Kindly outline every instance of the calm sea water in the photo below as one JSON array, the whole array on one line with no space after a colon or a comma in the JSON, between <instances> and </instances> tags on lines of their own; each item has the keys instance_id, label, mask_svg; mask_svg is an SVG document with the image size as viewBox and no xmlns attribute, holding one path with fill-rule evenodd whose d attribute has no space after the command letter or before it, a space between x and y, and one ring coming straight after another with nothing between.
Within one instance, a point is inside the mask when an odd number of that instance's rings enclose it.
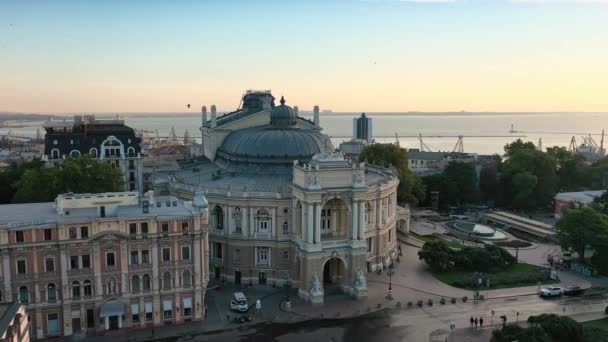
<instances>
[{"instance_id":1,"label":"calm sea water","mask_svg":"<svg viewBox=\"0 0 608 342\"><path fill-rule=\"evenodd\" d=\"M533 141L536 145L540 137L544 148L555 145L568 146L572 137L576 137L578 144L582 142L581 135L593 134L595 140L600 143L602 128L608 128L608 113L376 113L368 114L373 120L373 134L377 141L386 142L394 142L396 133L402 146L410 148L415 148L420 146L417 136L421 134L426 145L433 150L451 151L456 143L458 134L464 136L464 151L483 154L502 153L504 145L516 139L520 135L526 135L521 139ZM143 129L154 132L158 130L161 136L167 136L174 126L177 135L182 136L187 129L193 137L200 137L200 115L179 113L149 114L139 113L122 115L128 125L137 129ZM343 141L350 139L352 132L352 119L361 113L321 113L320 121L325 133L332 137L332 141L336 147ZM41 123L29 127L11 128L15 134L33 136ZM510 133L511 124L518 133ZM311 120L310 113L300 113ZM0 133L5 133L9 129L3 128Z\"/></svg>"}]
</instances>

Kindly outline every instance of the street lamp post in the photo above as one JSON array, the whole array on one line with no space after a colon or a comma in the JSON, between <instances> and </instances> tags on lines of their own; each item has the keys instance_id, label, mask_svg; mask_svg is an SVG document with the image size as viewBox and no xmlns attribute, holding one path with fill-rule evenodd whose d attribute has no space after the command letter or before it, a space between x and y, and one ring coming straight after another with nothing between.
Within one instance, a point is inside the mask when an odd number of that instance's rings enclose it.
<instances>
[{"instance_id":1,"label":"street lamp post","mask_svg":"<svg viewBox=\"0 0 608 342\"><path fill-rule=\"evenodd\" d=\"M387 273L389 276L389 285L388 294L386 298L389 300L393 300L392 291L392 276L394 273L393 269L390 269L390 267Z\"/></svg>"}]
</instances>

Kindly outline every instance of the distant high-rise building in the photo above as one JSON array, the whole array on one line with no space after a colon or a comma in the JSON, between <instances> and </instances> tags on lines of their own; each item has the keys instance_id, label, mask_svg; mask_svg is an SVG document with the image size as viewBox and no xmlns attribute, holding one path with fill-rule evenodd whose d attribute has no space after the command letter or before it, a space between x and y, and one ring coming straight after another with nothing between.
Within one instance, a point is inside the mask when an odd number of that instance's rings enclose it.
<instances>
[{"instance_id":1,"label":"distant high-rise building","mask_svg":"<svg viewBox=\"0 0 608 342\"><path fill-rule=\"evenodd\" d=\"M372 119L367 117L365 113L362 113L360 117L353 119L353 138L356 139L367 140L365 141L372 142Z\"/></svg>"}]
</instances>

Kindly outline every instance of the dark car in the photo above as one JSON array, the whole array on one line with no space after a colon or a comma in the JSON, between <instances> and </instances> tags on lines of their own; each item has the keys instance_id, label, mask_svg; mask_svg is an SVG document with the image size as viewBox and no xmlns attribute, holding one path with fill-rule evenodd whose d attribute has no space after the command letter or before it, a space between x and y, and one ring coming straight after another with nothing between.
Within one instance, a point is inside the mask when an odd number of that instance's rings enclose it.
<instances>
[{"instance_id":1,"label":"dark car","mask_svg":"<svg viewBox=\"0 0 608 342\"><path fill-rule=\"evenodd\" d=\"M584 291L584 289L579 286L570 286L563 289L563 294L565 295L574 296L582 294Z\"/></svg>"}]
</instances>

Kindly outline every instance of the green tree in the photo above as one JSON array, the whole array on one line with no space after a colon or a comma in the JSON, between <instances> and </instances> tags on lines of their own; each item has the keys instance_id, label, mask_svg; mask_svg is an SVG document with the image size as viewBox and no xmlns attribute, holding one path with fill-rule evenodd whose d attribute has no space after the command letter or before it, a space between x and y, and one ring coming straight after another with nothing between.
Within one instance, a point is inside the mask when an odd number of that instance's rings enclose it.
<instances>
[{"instance_id":1,"label":"green tree","mask_svg":"<svg viewBox=\"0 0 608 342\"><path fill-rule=\"evenodd\" d=\"M481 169L480 174L479 180L480 196L483 203L487 204L491 202L494 203L499 199L500 193L500 182L498 174L498 168L495 166L489 166Z\"/></svg>"},{"instance_id":2,"label":"green tree","mask_svg":"<svg viewBox=\"0 0 608 342\"><path fill-rule=\"evenodd\" d=\"M504 328L499 330L494 330L491 337L490 342L511 342L515 341L538 342L548 342L546 334L542 328L536 326L525 328L518 325L508 325Z\"/></svg>"},{"instance_id":3,"label":"green tree","mask_svg":"<svg viewBox=\"0 0 608 342\"><path fill-rule=\"evenodd\" d=\"M418 253L419 259L425 261L433 271L443 272L448 270L452 268L452 260L454 255L454 251L442 240L437 240L435 241L426 242Z\"/></svg>"},{"instance_id":4,"label":"green tree","mask_svg":"<svg viewBox=\"0 0 608 342\"><path fill-rule=\"evenodd\" d=\"M586 246L598 249L605 248L608 244L608 216L605 215L589 207L575 208L567 209L561 219L556 223L556 227L560 244L564 249L571 248L578 253L580 259L583 260Z\"/></svg>"},{"instance_id":5,"label":"green tree","mask_svg":"<svg viewBox=\"0 0 608 342\"><path fill-rule=\"evenodd\" d=\"M506 158L509 158L518 153L524 151L535 151L536 149L534 143L530 142L524 142L520 139L517 139L517 140L509 144L505 145L504 149Z\"/></svg>"},{"instance_id":6,"label":"green tree","mask_svg":"<svg viewBox=\"0 0 608 342\"><path fill-rule=\"evenodd\" d=\"M552 314L542 314L538 316L531 316L528 320L530 323L539 325L545 332L552 342L574 342L578 341L583 342L583 328L581 324L569 317Z\"/></svg>"},{"instance_id":7,"label":"green tree","mask_svg":"<svg viewBox=\"0 0 608 342\"><path fill-rule=\"evenodd\" d=\"M478 186L478 180L474 163L450 161L443 173L446 179L447 190L450 204L460 205L462 203L476 203L479 197Z\"/></svg>"},{"instance_id":8,"label":"green tree","mask_svg":"<svg viewBox=\"0 0 608 342\"><path fill-rule=\"evenodd\" d=\"M590 185L590 169L582 155L570 152L564 147L555 146L553 147L547 148L547 154L555 160L556 164L557 174L559 181L559 191L577 191Z\"/></svg>"},{"instance_id":9,"label":"green tree","mask_svg":"<svg viewBox=\"0 0 608 342\"><path fill-rule=\"evenodd\" d=\"M375 143L366 147L359 157L360 160L374 165L387 166L391 165L397 170L400 182L398 189L398 202L406 202L415 205L424 200L426 193L424 186L420 178L413 173L408 168L408 164L407 153L405 149L393 144L383 144Z\"/></svg>"},{"instance_id":10,"label":"green tree","mask_svg":"<svg viewBox=\"0 0 608 342\"><path fill-rule=\"evenodd\" d=\"M82 156L75 158L68 158L64 162L55 164L52 168L40 165L26 169L16 183L16 190L12 202L17 203L53 201L58 194L69 192L82 193L92 193L122 191L123 187L123 176L120 170L111 166L111 164L93 159L88 156Z\"/></svg>"}]
</instances>

